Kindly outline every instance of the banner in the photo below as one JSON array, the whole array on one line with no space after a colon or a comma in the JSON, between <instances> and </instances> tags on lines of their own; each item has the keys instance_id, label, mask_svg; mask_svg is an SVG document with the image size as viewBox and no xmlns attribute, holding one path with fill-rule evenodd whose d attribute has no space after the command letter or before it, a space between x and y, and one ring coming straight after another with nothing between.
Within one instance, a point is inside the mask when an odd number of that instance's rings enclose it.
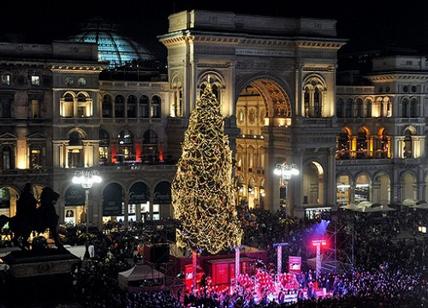
<instances>
[{"instance_id":1,"label":"banner","mask_svg":"<svg viewBox=\"0 0 428 308\"><path fill-rule=\"evenodd\" d=\"M145 183L141 182L138 182L133 185L130 189L129 194L129 204L139 204L148 202L150 199L150 192L148 187Z\"/></svg>"},{"instance_id":2,"label":"banner","mask_svg":"<svg viewBox=\"0 0 428 308\"><path fill-rule=\"evenodd\" d=\"M288 261L289 267L288 265L289 272L301 272L301 263L302 265L301 257L299 256L289 256Z\"/></svg>"},{"instance_id":3,"label":"banner","mask_svg":"<svg viewBox=\"0 0 428 308\"><path fill-rule=\"evenodd\" d=\"M171 187L170 183L165 181L158 184L155 189L154 194L154 203L157 204L170 204L171 202Z\"/></svg>"},{"instance_id":4,"label":"banner","mask_svg":"<svg viewBox=\"0 0 428 308\"><path fill-rule=\"evenodd\" d=\"M65 206L81 206L85 205L85 190L79 185L73 185L68 188L65 193L64 200Z\"/></svg>"},{"instance_id":5,"label":"banner","mask_svg":"<svg viewBox=\"0 0 428 308\"><path fill-rule=\"evenodd\" d=\"M107 200L103 202L103 216L121 216L122 214L122 201L120 200Z\"/></svg>"}]
</instances>

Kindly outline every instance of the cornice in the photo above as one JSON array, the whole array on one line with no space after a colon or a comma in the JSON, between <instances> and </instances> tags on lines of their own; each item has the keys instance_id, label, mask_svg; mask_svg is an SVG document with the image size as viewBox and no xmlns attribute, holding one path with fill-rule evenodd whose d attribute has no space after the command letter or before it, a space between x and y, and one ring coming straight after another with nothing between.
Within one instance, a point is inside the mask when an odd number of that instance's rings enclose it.
<instances>
[{"instance_id":1,"label":"cornice","mask_svg":"<svg viewBox=\"0 0 428 308\"><path fill-rule=\"evenodd\" d=\"M386 73L374 75L370 75L366 76L368 78L373 81L384 81L405 80L421 80L423 81L428 80L428 72L426 73Z\"/></svg>"},{"instance_id":2,"label":"cornice","mask_svg":"<svg viewBox=\"0 0 428 308\"><path fill-rule=\"evenodd\" d=\"M234 33L219 33L215 32L211 33L204 32L182 31L172 33L159 37L161 42L168 47L173 47L185 43L190 42L222 44L237 45L241 46L249 45L253 46L286 47L309 48L316 49L320 48L325 49L337 50L346 44L345 40L335 38L305 37L264 36L258 35L253 35Z\"/></svg>"}]
</instances>

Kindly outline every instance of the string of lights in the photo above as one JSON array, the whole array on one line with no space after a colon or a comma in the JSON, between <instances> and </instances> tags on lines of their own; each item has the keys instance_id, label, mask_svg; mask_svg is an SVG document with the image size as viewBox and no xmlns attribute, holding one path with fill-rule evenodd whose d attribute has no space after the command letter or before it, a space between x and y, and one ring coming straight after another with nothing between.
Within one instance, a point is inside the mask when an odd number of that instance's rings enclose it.
<instances>
[{"instance_id":1,"label":"string of lights","mask_svg":"<svg viewBox=\"0 0 428 308\"><path fill-rule=\"evenodd\" d=\"M176 218L180 221L181 225L177 232L177 245L182 248L201 249L213 254L217 253L225 249L238 246L241 242L242 234L236 211L232 178L232 153L229 147L228 137L224 134L223 119L220 110L220 105L212 91L210 83L208 83L190 116L189 125L182 146L182 155L179 161L176 176L172 184L172 202Z\"/></svg>"}]
</instances>

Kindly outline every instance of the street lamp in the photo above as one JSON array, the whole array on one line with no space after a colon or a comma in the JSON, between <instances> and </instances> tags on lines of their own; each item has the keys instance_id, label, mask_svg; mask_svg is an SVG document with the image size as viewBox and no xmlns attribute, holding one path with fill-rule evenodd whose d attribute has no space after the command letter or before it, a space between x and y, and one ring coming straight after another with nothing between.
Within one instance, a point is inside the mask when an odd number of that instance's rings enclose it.
<instances>
[{"instance_id":1,"label":"street lamp","mask_svg":"<svg viewBox=\"0 0 428 308\"><path fill-rule=\"evenodd\" d=\"M280 184L281 188L285 188L285 192L287 193L287 189L288 181L294 176L298 176L300 172L297 168L296 164L289 164L285 162L284 163L276 164L274 171L274 175L279 176L280 176ZM286 194L281 198L286 205Z\"/></svg>"},{"instance_id":2,"label":"street lamp","mask_svg":"<svg viewBox=\"0 0 428 308\"><path fill-rule=\"evenodd\" d=\"M88 251L88 243L87 239L88 235L88 221L89 217L88 212L89 194L89 190L92 188L93 184L101 183L103 179L99 176L97 171L93 170L80 170L82 171L77 171L73 177L72 178L72 183L74 184L81 185L81 186L85 191L85 204L84 208L86 216L85 222L86 228L86 246L85 244L86 249L85 256Z\"/></svg>"}]
</instances>

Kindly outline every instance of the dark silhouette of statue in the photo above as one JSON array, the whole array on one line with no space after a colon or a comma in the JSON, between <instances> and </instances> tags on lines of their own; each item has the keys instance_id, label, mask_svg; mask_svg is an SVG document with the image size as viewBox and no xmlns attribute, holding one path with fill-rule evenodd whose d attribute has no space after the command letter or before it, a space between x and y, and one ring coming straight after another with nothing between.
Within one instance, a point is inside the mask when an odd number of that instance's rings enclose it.
<instances>
[{"instance_id":1,"label":"dark silhouette of statue","mask_svg":"<svg viewBox=\"0 0 428 308\"><path fill-rule=\"evenodd\" d=\"M17 203L17 212L16 216L9 218L3 215L0 216L0 228L8 222L11 230L14 234L13 242L18 246L24 248L28 248L28 239L32 231L34 230L40 233L44 232L48 227L50 231L57 247L62 248L63 247L60 241L58 230L58 223L59 217L56 213L54 206L60 195L47 186L42 191L40 198L40 205L37 209L37 202L32 193L31 184L26 184Z\"/></svg>"},{"instance_id":2,"label":"dark silhouette of statue","mask_svg":"<svg viewBox=\"0 0 428 308\"><path fill-rule=\"evenodd\" d=\"M26 183L22 191L19 199L17 202L17 206L15 219L15 223L20 230L22 230L23 234L30 234L32 230L32 225L36 216L37 204L37 200L34 198L31 183Z\"/></svg>"},{"instance_id":3,"label":"dark silhouette of statue","mask_svg":"<svg viewBox=\"0 0 428 308\"><path fill-rule=\"evenodd\" d=\"M56 214L55 205L59 197L59 194L55 192L49 187L45 187L42 191L40 198L40 206L37 210L36 229L39 233L44 232L46 228L49 228L55 242L55 245L59 248L63 247L59 239L58 226L59 216Z\"/></svg>"}]
</instances>

